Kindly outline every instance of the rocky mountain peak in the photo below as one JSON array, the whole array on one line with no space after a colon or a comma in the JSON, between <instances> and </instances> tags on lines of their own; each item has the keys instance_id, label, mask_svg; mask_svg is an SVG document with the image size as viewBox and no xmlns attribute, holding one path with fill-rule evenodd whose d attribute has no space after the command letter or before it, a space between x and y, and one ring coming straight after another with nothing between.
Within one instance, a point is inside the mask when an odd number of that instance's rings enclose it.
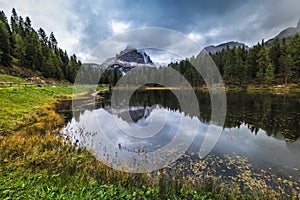
<instances>
[{"instance_id":1,"label":"rocky mountain peak","mask_svg":"<svg viewBox=\"0 0 300 200\"><path fill-rule=\"evenodd\" d=\"M115 56L116 57L109 58L99 66L107 70L116 70L122 73L123 74L125 74L135 67L151 67L156 65L152 62L152 61L149 55L145 54L147 53L143 51L130 46L128 46L128 47Z\"/></svg>"},{"instance_id":2,"label":"rocky mountain peak","mask_svg":"<svg viewBox=\"0 0 300 200\"><path fill-rule=\"evenodd\" d=\"M300 29L300 17L297 25L297 28Z\"/></svg>"},{"instance_id":3,"label":"rocky mountain peak","mask_svg":"<svg viewBox=\"0 0 300 200\"><path fill-rule=\"evenodd\" d=\"M133 63L144 64L153 64L152 60L150 58L145 52L141 52L136 49L132 47L128 46L125 50L121 51L119 55L116 56L116 59L125 62Z\"/></svg>"}]
</instances>

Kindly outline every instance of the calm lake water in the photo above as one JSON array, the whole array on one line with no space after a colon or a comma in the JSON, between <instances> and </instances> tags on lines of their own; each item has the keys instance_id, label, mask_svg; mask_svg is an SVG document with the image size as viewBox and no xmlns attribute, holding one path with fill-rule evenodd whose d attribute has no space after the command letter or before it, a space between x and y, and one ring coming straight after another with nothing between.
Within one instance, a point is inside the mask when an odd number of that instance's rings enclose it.
<instances>
[{"instance_id":1,"label":"calm lake water","mask_svg":"<svg viewBox=\"0 0 300 200\"><path fill-rule=\"evenodd\" d=\"M66 120L66 125L62 132L65 136L69 138L78 145L86 147L91 150L97 158L101 159L106 153L101 147L102 138L98 133L100 124L102 131L106 131L110 133L108 137L117 147L129 152L134 152L142 150L144 152L152 152L159 148L168 144L173 138L180 123L180 119L193 120L198 120L200 128L198 130L193 142L187 152L193 153L197 153L201 146L203 139L203 132L207 127L210 120L211 110L211 105L209 93L200 91L195 92L198 98L200 110L200 116L194 116L188 113L182 113L178 101L171 91L163 91L136 91L130 99L130 110L131 120L121 110L113 114L110 105L110 93L101 93L95 104L91 102L87 101L85 103L79 102L75 109L74 116L69 112L65 112ZM300 94L277 95L275 94L257 93L251 94L244 92L229 92L227 95L227 113L223 131L217 143L209 155L222 158L225 155L237 155L247 158L257 171L264 169L272 169L272 172L284 176L293 176L297 182L300 178ZM159 123L164 115L166 120L162 129L157 131L157 135L145 139L135 138L123 132L115 123L122 124L129 129L135 124L143 127L150 123ZM188 127L186 133L188 136Z\"/></svg>"}]
</instances>

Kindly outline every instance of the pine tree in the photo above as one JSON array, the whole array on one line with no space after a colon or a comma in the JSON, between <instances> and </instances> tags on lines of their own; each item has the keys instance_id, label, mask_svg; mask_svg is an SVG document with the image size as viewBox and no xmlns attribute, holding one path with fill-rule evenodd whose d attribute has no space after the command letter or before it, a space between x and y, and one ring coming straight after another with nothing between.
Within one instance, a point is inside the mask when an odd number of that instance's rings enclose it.
<instances>
[{"instance_id":1,"label":"pine tree","mask_svg":"<svg viewBox=\"0 0 300 200\"><path fill-rule=\"evenodd\" d=\"M45 31L41 28L38 30L38 34L40 39L43 44L43 45L47 45L48 38Z\"/></svg>"},{"instance_id":2,"label":"pine tree","mask_svg":"<svg viewBox=\"0 0 300 200\"><path fill-rule=\"evenodd\" d=\"M279 59L282 53L282 49L281 51L282 46L281 42L279 38L276 38L273 42L270 48L270 58L272 61L272 63L274 67L274 72L275 74L279 74L280 72L280 66Z\"/></svg>"},{"instance_id":3,"label":"pine tree","mask_svg":"<svg viewBox=\"0 0 300 200\"><path fill-rule=\"evenodd\" d=\"M246 66L245 68L246 54L245 49L244 49L240 47L236 49L236 58L237 56L236 61L236 74L239 85L242 85L243 81L244 82L246 75Z\"/></svg>"},{"instance_id":4,"label":"pine tree","mask_svg":"<svg viewBox=\"0 0 300 200\"><path fill-rule=\"evenodd\" d=\"M78 70L81 64L77 59L75 55L71 56L72 60L71 63L66 51L64 51L57 46L57 41L52 31L48 39L48 37L44 30L40 28L37 33L32 27L30 18L26 17L24 22L23 17L18 15L15 9L13 7L10 24L8 22L4 12L0 10L0 64L6 66L10 66L13 58L14 64L27 68L40 71L46 77L48 77L60 79L65 78L70 81L74 81Z\"/></svg>"},{"instance_id":5,"label":"pine tree","mask_svg":"<svg viewBox=\"0 0 300 200\"><path fill-rule=\"evenodd\" d=\"M11 62L10 47L9 32L6 25L3 21L0 21L0 45L1 57L0 64L7 67L11 66Z\"/></svg>"},{"instance_id":6,"label":"pine tree","mask_svg":"<svg viewBox=\"0 0 300 200\"><path fill-rule=\"evenodd\" d=\"M53 32L51 32L50 35L49 39L50 47L55 50L57 46L57 44L58 44Z\"/></svg>"},{"instance_id":7,"label":"pine tree","mask_svg":"<svg viewBox=\"0 0 300 200\"><path fill-rule=\"evenodd\" d=\"M18 33L19 22L19 18L15 9L15 8L12 9L11 24L11 28L13 33Z\"/></svg>"},{"instance_id":8,"label":"pine tree","mask_svg":"<svg viewBox=\"0 0 300 200\"><path fill-rule=\"evenodd\" d=\"M284 74L284 84L287 85L291 76L292 76L293 72L292 73L293 60L291 55L289 54L284 54L286 55L282 55L279 59L280 65L282 69L282 73Z\"/></svg>"},{"instance_id":9,"label":"pine tree","mask_svg":"<svg viewBox=\"0 0 300 200\"><path fill-rule=\"evenodd\" d=\"M24 22L25 28L25 29L30 30L31 28L31 21L29 17L27 16L25 19L25 24Z\"/></svg>"},{"instance_id":10,"label":"pine tree","mask_svg":"<svg viewBox=\"0 0 300 200\"><path fill-rule=\"evenodd\" d=\"M19 34L15 33L14 32L15 43L15 47L14 51L15 57L17 60L17 64L20 66L25 66L25 42L24 42L22 37Z\"/></svg>"},{"instance_id":11,"label":"pine tree","mask_svg":"<svg viewBox=\"0 0 300 200\"><path fill-rule=\"evenodd\" d=\"M262 44L262 46L258 54L258 63L259 71L257 73L257 77L261 85L265 83L265 75L267 67L271 64L271 61L269 55L269 50L265 44Z\"/></svg>"},{"instance_id":12,"label":"pine tree","mask_svg":"<svg viewBox=\"0 0 300 200\"><path fill-rule=\"evenodd\" d=\"M20 15L19 19L19 23L18 27L17 32L18 33L23 37L25 37L25 24L23 19Z\"/></svg>"},{"instance_id":13,"label":"pine tree","mask_svg":"<svg viewBox=\"0 0 300 200\"><path fill-rule=\"evenodd\" d=\"M255 80L257 75L256 74L258 71L258 62L257 64L258 57L258 53L260 49L260 44L256 45L252 48L249 50L246 62L247 74L249 84L250 83L254 83Z\"/></svg>"},{"instance_id":14,"label":"pine tree","mask_svg":"<svg viewBox=\"0 0 300 200\"><path fill-rule=\"evenodd\" d=\"M70 58L70 59L66 68L65 77L69 82L73 83L75 80L77 74L77 70L78 71L80 66L77 60L77 58L75 54L73 54ZM88 70L86 71L90 71L92 70ZM86 75L85 76L86 78Z\"/></svg>"},{"instance_id":15,"label":"pine tree","mask_svg":"<svg viewBox=\"0 0 300 200\"><path fill-rule=\"evenodd\" d=\"M294 66L295 69L294 69L296 73L295 74L299 79L300 77L300 35L298 34L294 36L290 43L289 48L288 46L288 51L290 54L292 58Z\"/></svg>"},{"instance_id":16,"label":"pine tree","mask_svg":"<svg viewBox=\"0 0 300 200\"><path fill-rule=\"evenodd\" d=\"M266 83L268 84L272 84L274 80L274 66L270 63L269 63L266 69L265 78Z\"/></svg>"},{"instance_id":17,"label":"pine tree","mask_svg":"<svg viewBox=\"0 0 300 200\"><path fill-rule=\"evenodd\" d=\"M4 12L2 11L0 11L0 22L1 20L4 24L8 32L11 33L10 27L6 16Z\"/></svg>"},{"instance_id":18,"label":"pine tree","mask_svg":"<svg viewBox=\"0 0 300 200\"><path fill-rule=\"evenodd\" d=\"M231 84L235 84L236 83L237 71L238 65L240 61L237 53L237 49L236 48L230 49L227 46L225 62L224 73L224 77L223 77L225 81L226 82Z\"/></svg>"}]
</instances>

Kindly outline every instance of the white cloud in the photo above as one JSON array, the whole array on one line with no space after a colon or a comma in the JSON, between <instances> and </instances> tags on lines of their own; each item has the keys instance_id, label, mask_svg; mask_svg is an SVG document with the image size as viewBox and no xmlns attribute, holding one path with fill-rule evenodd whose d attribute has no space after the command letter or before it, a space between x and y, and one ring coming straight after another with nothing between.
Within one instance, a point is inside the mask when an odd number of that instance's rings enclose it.
<instances>
[{"instance_id":1,"label":"white cloud","mask_svg":"<svg viewBox=\"0 0 300 200\"><path fill-rule=\"evenodd\" d=\"M71 1L63 1L57 0L47 1L25 0L27 1L19 0L4 0L0 2L0 7L5 13L9 21L11 14L12 8L16 9L18 16L22 16L24 18L27 16L29 16L32 22L32 26L36 29L43 28L46 32L48 36L53 32L59 44L58 44L62 49L66 49L69 54L77 53L75 48L74 50L74 45L79 42L79 40L82 30L83 25L79 22L78 17L75 16L70 10ZM76 21L77 25L71 28L67 25L71 22L69 21Z\"/></svg>"},{"instance_id":2,"label":"white cloud","mask_svg":"<svg viewBox=\"0 0 300 200\"><path fill-rule=\"evenodd\" d=\"M130 24L129 22L123 22L112 20L111 27L114 34L117 34L125 31L129 29L131 25Z\"/></svg>"},{"instance_id":3,"label":"white cloud","mask_svg":"<svg viewBox=\"0 0 300 200\"><path fill-rule=\"evenodd\" d=\"M148 54L153 62L158 66L167 66L169 63L174 62L181 62L179 61L186 59L178 55L173 52L163 51L165 50L160 50L154 49L156 50L150 49L145 49L144 51Z\"/></svg>"},{"instance_id":4,"label":"white cloud","mask_svg":"<svg viewBox=\"0 0 300 200\"><path fill-rule=\"evenodd\" d=\"M212 45L206 42L212 40L217 41L218 37L219 39L222 32L221 28L212 28L204 32L198 32L194 31L189 33L187 36L191 39L197 43L201 46L203 46ZM221 40L220 42L222 42Z\"/></svg>"},{"instance_id":5,"label":"white cloud","mask_svg":"<svg viewBox=\"0 0 300 200\"><path fill-rule=\"evenodd\" d=\"M202 43L200 42L202 42L204 38L202 34L193 32L192 32L188 34L188 37L196 42Z\"/></svg>"}]
</instances>

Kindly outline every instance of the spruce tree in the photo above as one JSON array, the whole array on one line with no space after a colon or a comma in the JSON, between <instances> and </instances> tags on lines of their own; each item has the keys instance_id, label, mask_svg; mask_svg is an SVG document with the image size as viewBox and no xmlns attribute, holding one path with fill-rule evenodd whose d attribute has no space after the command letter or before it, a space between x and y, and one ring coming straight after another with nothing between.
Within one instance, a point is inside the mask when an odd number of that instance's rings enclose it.
<instances>
[{"instance_id":1,"label":"spruce tree","mask_svg":"<svg viewBox=\"0 0 300 200\"><path fill-rule=\"evenodd\" d=\"M282 70L282 72L284 76L284 84L287 85L291 76L292 76L293 72L292 73L293 60L291 55L289 54L285 54L283 55L279 58L279 62Z\"/></svg>"},{"instance_id":2,"label":"spruce tree","mask_svg":"<svg viewBox=\"0 0 300 200\"><path fill-rule=\"evenodd\" d=\"M262 46L258 54L258 65L259 69L257 73L257 77L259 81L260 84L264 84L265 82L265 75L267 67L271 64L271 61L269 55L269 50L265 44L262 44Z\"/></svg>"},{"instance_id":3,"label":"spruce tree","mask_svg":"<svg viewBox=\"0 0 300 200\"><path fill-rule=\"evenodd\" d=\"M272 84L274 80L274 67L270 62L267 66L265 76L265 82L268 84Z\"/></svg>"},{"instance_id":4,"label":"spruce tree","mask_svg":"<svg viewBox=\"0 0 300 200\"><path fill-rule=\"evenodd\" d=\"M10 53L10 47L9 32L6 25L3 21L0 21L0 47L1 55L0 64L7 67L11 66L11 61L12 61Z\"/></svg>"}]
</instances>

